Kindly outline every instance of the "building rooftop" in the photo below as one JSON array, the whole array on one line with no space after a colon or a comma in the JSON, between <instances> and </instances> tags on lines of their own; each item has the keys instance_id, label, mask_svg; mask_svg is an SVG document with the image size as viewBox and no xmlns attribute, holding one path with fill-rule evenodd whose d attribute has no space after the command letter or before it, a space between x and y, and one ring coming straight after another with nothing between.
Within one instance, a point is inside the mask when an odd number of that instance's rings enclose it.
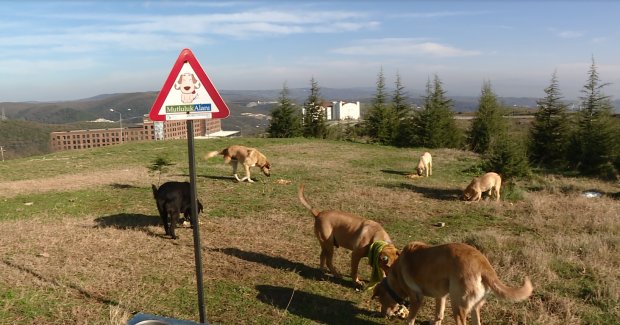
<instances>
[{"instance_id":1,"label":"building rooftop","mask_svg":"<svg viewBox=\"0 0 620 325\"><path fill-rule=\"evenodd\" d=\"M78 130L60 131L50 132L53 133L58 133L77 132L84 132L95 131L114 130L120 130L120 128L106 128L104 129L92 129ZM142 126L130 126L128 127L123 127L123 129L129 129L138 128L142 128Z\"/></svg>"},{"instance_id":2,"label":"building rooftop","mask_svg":"<svg viewBox=\"0 0 620 325\"><path fill-rule=\"evenodd\" d=\"M240 133L240 131L217 131L219 132L212 133L207 136L198 136L194 138L196 139L204 139L213 138L228 137L238 133Z\"/></svg>"}]
</instances>

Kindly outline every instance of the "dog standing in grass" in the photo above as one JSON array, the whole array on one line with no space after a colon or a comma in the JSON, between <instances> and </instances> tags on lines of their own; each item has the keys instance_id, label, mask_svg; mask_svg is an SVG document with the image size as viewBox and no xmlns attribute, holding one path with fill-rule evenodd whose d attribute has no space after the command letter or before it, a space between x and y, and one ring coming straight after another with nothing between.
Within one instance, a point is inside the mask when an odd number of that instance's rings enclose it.
<instances>
[{"instance_id":1,"label":"dog standing in grass","mask_svg":"<svg viewBox=\"0 0 620 325\"><path fill-rule=\"evenodd\" d=\"M480 310L491 292L501 299L515 301L526 299L532 294L533 287L530 281L526 276L521 287L515 288L509 287L503 284L485 256L472 246L460 243L452 243L435 246L430 246L420 242L411 242L405 246L382 282L375 286L372 298L378 297L381 304L381 315L387 317L392 316L406 298L410 300L409 314L406 324L413 325L425 296L434 297L436 302L434 321L430 324L442 324L446 300L449 296L454 317L457 325L466 325L467 315L471 314L472 324L481 325Z\"/></svg>"},{"instance_id":2,"label":"dog standing in grass","mask_svg":"<svg viewBox=\"0 0 620 325\"><path fill-rule=\"evenodd\" d=\"M159 187L159 189L154 185L152 185L153 196L154 196L160 216L162 219L166 235L170 235L172 239L176 239L175 230L177 222L179 222L180 214L184 213L185 219L189 219L193 226L191 218L191 191L189 182L166 182ZM198 214L203 211L203 206L197 199ZM168 225L168 214L171 218L170 228Z\"/></svg>"},{"instance_id":3,"label":"dog standing in grass","mask_svg":"<svg viewBox=\"0 0 620 325\"><path fill-rule=\"evenodd\" d=\"M259 167L264 174L268 177L270 176L270 171L271 165L267 158L255 148L250 148L239 145L232 145L220 151L212 151L204 155L202 159L206 160L218 155L223 155L225 162L230 164L233 168L233 174L237 181L242 182L246 179L249 183L254 181L250 178L250 167ZM245 176L241 179L238 178L237 171L238 163L241 163L245 169Z\"/></svg>"},{"instance_id":4,"label":"dog standing in grass","mask_svg":"<svg viewBox=\"0 0 620 325\"><path fill-rule=\"evenodd\" d=\"M422 173L425 172L425 176L429 178L429 174L432 175L432 157L430 153L426 152L420 157L419 162L416 168L418 176L422 176Z\"/></svg>"},{"instance_id":5,"label":"dog standing in grass","mask_svg":"<svg viewBox=\"0 0 620 325\"><path fill-rule=\"evenodd\" d=\"M494 193L496 197L496 201L500 200L501 177L496 173L492 172L488 172L482 176L474 178L464 191L460 197L460 200L477 202L481 200L482 193L488 191L489 191L489 198Z\"/></svg>"},{"instance_id":6,"label":"dog standing in grass","mask_svg":"<svg viewBox=\"0 0 620 325\"><path fill-rule=\"evenodd\" d=\"M321 247L320 262L320 269L325 273L325 262L335 277L341 278L340 274L334 267L332 262L334 249L341 246L352 251L351 264L351 277L354 282L361 286L365 285L358 277L358 266L361 258L369 256L369 252L372 244L379 241L385 242L379 254L374 254L377 261L369 261L371 265L378 265L384 276L400 252L391 242L390 237L379 223L345 212L333 210L320 211L307 202L303 194L305 185L301 184L298 191L298 195L301 202L311 213L315 217L314 230Z\"/></svg>"}]
</instances>

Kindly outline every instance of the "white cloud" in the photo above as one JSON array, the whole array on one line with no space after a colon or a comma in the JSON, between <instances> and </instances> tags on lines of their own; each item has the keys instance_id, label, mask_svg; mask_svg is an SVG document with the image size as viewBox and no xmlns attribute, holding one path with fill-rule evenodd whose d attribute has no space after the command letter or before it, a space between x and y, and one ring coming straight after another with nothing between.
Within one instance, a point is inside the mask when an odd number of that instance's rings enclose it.
<instances>
[{"instance_id":1,"label":"white cloud","mask_svg":"<svg viewBox=\"0 0 620 325\"><path fill-rule=\"evenodd\" d=\"M168 1L160 2L152 3L152 5L159 4L164 6L185 7L212 7L216 8L221 7L227 7L238 6L246 3L242 1L241 2L235 1L218 2L204 1L189 1L185 2L177 1L172 2Z\"/></svg>"},{"instance_id":2,"label":"white cloud","mask_svg":"<svg viewBox=\"0 0 620 325\"><path fill-rule=\"evenodd\" d=\"M339 48L332 50L332 52L343 54L356 55L388 55L392 56L415 55L420 55L442 57L469 56L482 54L480 51L465 50L433 42L423 42L424 39L408 38L389 38L387 39L361 40L359 45Z\"/></svg>"},{"instance_id":3,"label":"white cloud","mask_svg":"<svg viewBox=\"0 0 620 325\"><path fill-rule=\"evenodd\" d=\"M557 35L563 38L577 38L582 36L583 34L584 36L584 32L580 31L559 31L561 32L557 32Z\"/></svg>"},{"instance_id":4,"label":"white cloud","mask_svg":"<svg viewBox=\"0 0 620 325\"><path fill-rule=\"evenodd\" d=\"M33 61L17 59L9 60L0 60L0 74L9 75L14 75L18 74L23 75L29 75L34 76L46 73L63 71L82 70L89 69L100 64L93 59L85 58L84 59L66 60L35 60Z\"/></svg>"},{"instance_id":5,"label":"white cloud","mask_svg":"<svg viewBox=\"0 0 620 325\"><path fill-rule=\"evenodd\" d=\"M447 17L452 16L475 15L486 14L493 13L493 11L442 11L440 12L414 13L407 13L396 15L394 16L401 17L424 18Z\"/></svg>"},{"instance_id":6,"label":"white cloud","mask_svg":"<svg viewBox=\"0 0 620 325\"><path fill-rule=\"evenodd\" d=\"M207 34L235 36L240 38L259 35L283 35L303 33L334 33L356 31L365 28L371 29L376 27L379 23L375 21L360 20L365 14L350 12L312 12L308 13L273 11L262 11L258 12L248 12L228 14L193 15L161 16L135 16L127 17L126 21L138 22L111 27L115 29L136 32L164 32L182 34ZM339 17L339 21L333 23L333 17ZM104 19L108 17L99 17Z\"/></svg>"},{"instance_id":7,"label":"white cloud","mask_svg":"<svg viewBox=\"0 0 620 325\"><path fill-rule=\"evenodd\" d=\"M27 36L0 38L0 46L18 46L38 48L49 44L57 51L75 52L92 50L93 47L117 46L130 49L151 50L162 50L213 43L206 35L231 36L239 39L309 33L339 33L352 32L364 29L376 29L381 23L367 19L367 14L352 12L334 11L290 12L269 10L222 14L195 14L167 16L156 15L98 14L62 14L35 16L41 18L61 19L68 21L87 21L88 25L80 25L70 28L49 29L44 36L32 32ZM339 17L336 22L332 17Z\"/></svg>"},{"instance_id":8,"label":"white cloud","mask_svg":"<svg viewBox=\"0 0 620 325\"><path fill-rule=\"evenodd\" d=\"M292 12L269 10L262 11L252 11L224 14L195 14L166 16L158 15L97 14L71 14L40 15L36 17L69 20L85 20L91 22L126 22L127 24L112 25L104 26L103 28L129 30L136 32L160 32L183 33L213 33L212 29L221 24L231 25L236 24L244 25L249 24L273 24L281 26L299 26L304 25L311 26L334 23L334 17L338 17L337 23L342 23L348 21L358 21L370 16L364 13L345 11L332 11ZM365 26L375 26L377 22L366 20L355 23L355 30ZM310 32L315 31L309 28L302 30ZM97 29L102 27L98 25Z\"/></svg>"},{"instance_id":9,"label":"white cloud","mask_svg":"<svg viewBox=\"0 0 620 325\"><path fill-rule=\"evenodd\" d=\"M594 43L598 43L605 42L607 39L607 37L595 37L597 38L593 38L592 41Z\"/></svg>"},{"instance_id":10,"label":"white cloud","mask_svg":"<svg viewBox=\"0 0 620 325\"><path fill-rule=\"evenodd\" d=\"M108 47L114 47L131 50L170 50L192 45L209 44L211 41L203 37L192 35L163 35L147 33L106 32L94 33L96 32L88 33L76 32L57 35L52 34L44 35L32 35L28 37L8 37L0 38L0 47L18 47L39 48L43 51L48 52L74 53L79 52L90 52L102 49Z\"/></svg>"},{"instance_id":11,"label":"white cloud","mask_svg":"<svg viewBox=\"0 0 620 325\"><path fill-rule=\"evenodd\" d=\"M585 77L592 64L591 62L575 62L573 63L564 63L558 65L558 71L564 70L572 73L575 72L582 73ZM620 74L620 65L608 64L601 64L595 61L597 72L602 75L608 75L606 74L615 75Z\"/></svg>"}]
</instances>

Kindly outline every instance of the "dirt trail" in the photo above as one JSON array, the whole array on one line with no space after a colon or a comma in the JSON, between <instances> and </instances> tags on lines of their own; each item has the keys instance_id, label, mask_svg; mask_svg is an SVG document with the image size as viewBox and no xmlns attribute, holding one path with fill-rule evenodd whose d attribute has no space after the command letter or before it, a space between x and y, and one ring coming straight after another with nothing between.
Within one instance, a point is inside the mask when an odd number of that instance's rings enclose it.
<instances>
[{"instance_id":1,"label":"dirt trail","mask_svg":"<svg viewBox=\"0 0 620 325\"><path fill-rule=\"evenodd\" d=\"M119 183L120 184L142 185L144 186L150 184L151 179L157 179L148 174L148 168L133 168L127 171L118 171L120 170L91 172L80 174L76 174L60 175L48 178L40 179L34 179L6 182L0 182L0 197L10 198L15 196L36 193L42 193L52 191L72 191L104 185Z\"/></svg>"}]
</instances>

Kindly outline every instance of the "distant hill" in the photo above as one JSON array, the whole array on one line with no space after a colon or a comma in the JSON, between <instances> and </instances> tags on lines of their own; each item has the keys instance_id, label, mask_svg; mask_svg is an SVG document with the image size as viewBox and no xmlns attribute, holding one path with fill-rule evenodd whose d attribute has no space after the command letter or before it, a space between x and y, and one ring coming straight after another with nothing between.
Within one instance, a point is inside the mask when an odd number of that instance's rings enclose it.
<instances>
[{"instance_id":1,"label":"distant hill","mask_svg":"<svg viewBox=\"0 0 620 325\"><path fill-rule=\"evenodd\" d=\"M130 123L141 123L143 114L148 114L159 92L139 92L137 93L105 94L74 101L51 102L47 103L37 102L0 103L0 107L4 108L7 118L52 124L62 124L80 121L86 121L102 118L116 121L120 118L118 112L122 113L123 122ZM273 104L260 105L252 107L245 107L248 103L257 101L266 102L276 101L280 94L281 89L270 90L221 90L220 93L231 110L231 116L222 121L224 129L237 130L262 127L260 118L243 116L240 114L245 113L269 114ZM325 101L340 101L361 102L365 108L371 103L377 89L370 87L361 88L321 88L321 94ZM478 96L447 96L453 100L454 110L458 112L467 112L477 110ZM536 108L536 102L539 98L525 97L505 97L501 99L507 107L515 107ZM295 101L298 105L302 105L308 96L308 88L291 88L289 97ZM421 91L409 89L405 89L408 93L408 101L418 105L422 104ZM615 107L620 107L620 98L613 101ZM386 91L391 94L394 89L387 88Z\"/></svg>"},{"instance_id":2,"label":"distant hill","mask_svg":"<svg viewBox=\"0 0 620 325\"><path fill-rule=\"evenodd\" d=\"M49 133L55 131L118 127L119 111L122 115L124 126L142 122L143 115L148 114L159 92L138 92L139 93L104 94L80 100L59 102L34 102L0 103L9 120L0 123L0 144L7 149L5 159L44 154L49 153ZM263 104L248 106L249 102L275 102L279 96L280 88L271 90L241 90L237 91L225 90L219 91L232 114L221 122L224 130L242 131L242 134L248 136L266 128L269 122L266 118L275 105ZM347 89L321 88L321 94L326 101L359 101L362 105L362 112L371 104L376 88L355 88ZM455 112L470 112L477 110L478 98L473 96L452 96ZM501 99L508 108L514 107L535 109L538 98L522 97L505 97ZM300 106L308 96L308 89L302 88L290 89L290 97ZM419 105L423 103L419 92L408 89L409 102ZM97 118L103 118L114 121L114 123L89 123ZM620 114L620 99L615 99L613 103ZM566 101L570 104L578 104L578 101ZM390 94L394 89L386 89Z\"/></svg>"},{"instance_id":3,"label":"distant hill","mask_svg":"<svg viewBox=\"0 0 620 325\"><path fill-rule=\"evenodd\" d=\"M112 94L103 94L95 96L88 98L77 100L80 101L89 101L106 99L112 97L119 95L121 95L121 93L116 93Z\"/></svg>"},{"instance_id":4,"label":"distant hill","mask_svg":"<svg viewBox=\"0 0 620 325\"><path fill-rule=\"evenodd\" d=\"M11 118L42 123L53 124L57 124L73 122L93 120L97 118L95 114L91 112L67 107L62 107L57 104L40 107L30 107L20 111Z\"/></svg>"},{"instance_id":5,"label":"distant hill","mask_svg":"<svg viewBox=\"0 0 620 325\"><path fill-rule=\"evenodd\" d=\"M24 157L48 154L51 152L50 141L50 132L61 131L88 129L113 128L118 127L118 123L104 123L82 122L63 124L51 124L22 120L7 120L5 121L0 121L0 144L6 151L4 155L5 160L14 159Z\"/></svg>"},{"instance_id":6,"label":"distant hill","mask_svg":"<svg viewBox=\"0 0 620 325\"><path fill-rule=\"evenodd\" d=\"M121 113L124 121L133 122L141 122L143 115L149 112L157 96L157 92L142 92L138 93L131 93L108 95L100 95L91 98L96 98L100 97L103 99L87 99L74 101L47 103L0 103L0 107L4 107L6 116L11 119L21 119L29 121L34 121L43 123L60 124L78 121L86 121L93 120L97 118L105 118L111 120L118 120L119 116L117 112L109 111L112 109Z\"/></svg>"},{"instance_id":7,"label":"distant hill","mask_svg":"<svg viewBox=\"0 0 620 325\"><path fill-rule=\"evenodd\" d=\"M352 102L359 101L361 102L368 101L374 96L376 89L368 87L362 87L358 88L348 88L344 89L332 88L320 88L320 95L327 101L348 101ZM219 91L223 98L227 101L231 101L238 102L242 101L246 102L257 101L276 101L280 96L281 89L273 89L271 90L243 90L235 91L225 90ZM309 94L307 88L290 88L290 93L288 97L298 104L302 104ZM418 98L419 92L410 90L409 92L414 94ZM387 89L388 92L392 92L394 89Z\"/></svg>"}]
</instances>

